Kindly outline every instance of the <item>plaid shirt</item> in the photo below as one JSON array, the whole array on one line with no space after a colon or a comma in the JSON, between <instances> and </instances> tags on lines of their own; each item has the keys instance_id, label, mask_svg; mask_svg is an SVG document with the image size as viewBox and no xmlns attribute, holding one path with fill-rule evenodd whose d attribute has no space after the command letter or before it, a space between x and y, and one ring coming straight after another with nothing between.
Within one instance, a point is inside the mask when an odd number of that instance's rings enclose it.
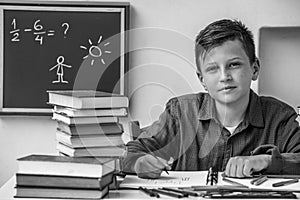
<instances>
[{"instance_id":1,"label":"plaid shirt","mask_svg":"<svg viewBox=\"0 0 300 200\"><path fill-rule=\"evenodd\" d=\"M159 120L153 123L147 130L149 135L154 135L150 138L144 138L143 140L156 155L167 160L172 156L175 160L172 166L172 170L180 171L183 170L208 170L211 166L215 167L220 171L224 171L227 163L230 157L239 156L247 156L259 154L272 154L272 160L271 165L266 169L266 173L287 174L300 174L300 130L299 123L296 121L297 115L294 109L288 105L274 98L259 96L251 90L250 95L250 101L244 119L238 126L232 134L220 123L217 117L214 101L207 93L190 94L171 99L167 104L164 112L160 115ZM123 164L125 172L133 172L133 167L137 158L144 155L147 151L138 140L127 142L127 154L124 160Z\"/></svg>"}]
</instances>

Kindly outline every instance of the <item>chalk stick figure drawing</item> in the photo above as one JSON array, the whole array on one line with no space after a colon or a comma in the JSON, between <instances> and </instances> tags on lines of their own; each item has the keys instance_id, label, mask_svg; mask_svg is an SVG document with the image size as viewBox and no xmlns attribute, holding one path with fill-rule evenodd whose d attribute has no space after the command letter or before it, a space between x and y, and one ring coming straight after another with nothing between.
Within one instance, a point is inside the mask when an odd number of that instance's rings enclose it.
<instances>
[{"instance_id":1,"label":"chalk stick figure drawing","mask_svg":"<svg viewBox=\"0 0 300 200\"><path fill-rule=\"evenodd\" d=\"M112 52L108 50L105 50L110 43L111 42L107 42L103 44L101 43L102 37L101 35L100 35L96 45L93 45L93 43L90 38L89 40L88 38L89 46L90 44L89 48L85 46L81 45L80 48L87 50L88 48L88 54L82 58L84 59L88 58L90 55L91 59L91 65L92 67L95 61L95 58L99 58L101 61L103 65L105 65L105 61L103 57L103 54L109 54Z\"/></svg>"},{"instance_id":2,"label":"chalk stick figure drawing","mask_svg":"<svg viewBox=\"0 0 300 200\"><path fill-rule=\"evenodd\" d=\"M68 81L63 80L64 72L64 67L70 68L73 66L64 64L64 58L63 56L59 56L57 59L57 64L48 70L50 71L55 70L53 69L57 68L56 72L57 76L57 80L51 82L54 83L68 83Z\"/></svg>"}]
</instances>

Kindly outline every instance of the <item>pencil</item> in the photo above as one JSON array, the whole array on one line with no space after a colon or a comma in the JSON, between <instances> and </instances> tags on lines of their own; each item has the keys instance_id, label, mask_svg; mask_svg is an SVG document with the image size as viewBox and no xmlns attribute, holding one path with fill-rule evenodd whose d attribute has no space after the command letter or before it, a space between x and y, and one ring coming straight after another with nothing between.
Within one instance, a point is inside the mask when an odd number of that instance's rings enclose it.
<instances>
[{"instance_id":1,"label":"pencil","mask_svg":"<svg viewBox=\"0 0 300 200\"><path fill-rule=\"evenodd\" d=\"M297 177L296 179L289 180L287 181L283 181L272 184L273 187L277 187L284 186L291 184L296 183L299 181Z\"/></svg>"},{"instance_id":2,"label":"pencil","mask_svg":"<svg viewBox=\"0 0 300 200\"><path fill-rule=\"evenodd\" d=\"M267 176L261 175L260 177L253 179L250 183L257 186L262 184L263 183L268 180Z\"/></svg>"},{"instance_id":3,"label":"pencil","mask_svg":"<svg viewBox=\"0 0 300 200\"><path fill-rule=\"evenodd\" d=\"M167 190L175 192L181 193L186 197L190 195L193 196L199 196L199 194L198 193L189 191L183 190L172 188L163 187L160 189Z\"/></svg>"},{"instance_id":4,"label":"pencil","mask_svg":"<svg viewBox=\"0 0 300 200\"><path fill-rule=\"evenodd\" d=\"M160 196L158 193L147 188L139 187L139 190L143 191L145 193L151 197L155 197L159 198Z\"/></svg>"},{"instance_id":5,"label":"pencil","mask_svg":"<svg viewBox=\"0 0 300 200\"><path fill-rule=\"evenodd\" d=\"M143 140L139 140L144 147L148 152L150 154L157 159L157 161L164 165L159 159L148 147L144 142ZM163 171L165 171L169 176L169 174L166 168L164 168Z\"/></svg>"},{"instance_id":6,"label":"pencil","mask_svg":"<svg viewBox=\"0 0 300 200\"><path fill-rule=\"evenodd\" d=\"M161 189L152 189L152 191L162 194L172 197L178 198L187 197L182 194L177 193L173 192L166 191Z\"/></svg>"}]
</instances>

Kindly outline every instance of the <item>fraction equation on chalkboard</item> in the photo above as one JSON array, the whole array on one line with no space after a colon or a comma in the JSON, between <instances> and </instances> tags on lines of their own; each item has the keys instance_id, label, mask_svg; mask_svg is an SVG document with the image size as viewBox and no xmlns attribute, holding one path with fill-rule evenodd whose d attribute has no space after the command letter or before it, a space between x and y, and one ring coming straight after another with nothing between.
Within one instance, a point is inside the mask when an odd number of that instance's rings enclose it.
<instances>
[{"instance_id":1,"label":"fraction equation on chalkboard","mask_svg":"<svg viewBox=\"0 0 300 200\"><path fill-rule=\"evenodd\" d=\"M12 18L11 26L12 28L9 33L11 34L11 42L19 42L21 34L32 33L35 37L34 36L34 41L38 42L41 45L43 45L44 39L45 36L50 37L56 36L55 35L55 31L56 30L52 29L45 30L43 25L40 19L37 20L33 22L33 27L30 27L22 29L22 30L18 28L17 20L14 18L13 20ZM70 27L69 23L65 22L64 21L61 25L64 38L66 38L66 35Z\"/></svg>"}]
</instances>

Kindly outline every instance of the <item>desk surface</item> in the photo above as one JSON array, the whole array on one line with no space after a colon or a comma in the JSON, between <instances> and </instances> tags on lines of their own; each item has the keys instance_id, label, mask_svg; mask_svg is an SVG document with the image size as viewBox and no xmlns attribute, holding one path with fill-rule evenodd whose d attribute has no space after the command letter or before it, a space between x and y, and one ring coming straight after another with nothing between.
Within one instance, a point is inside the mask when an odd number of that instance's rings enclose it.
<instances>
[{"instance_id":1,"label":"desk surface","mask_svg":"<svg viewBox=\"0 0 300 200\"><path fill-rule=\"evenodd\" d=\"M142 192L143 191L135 190L110 190L109 194L104 198L107 199L153 199L153 197L150 197ZM38 198L14 198L15 192L16 178L17 177L13 176L0 188L0 199L3 200L38 200ZM170 197L166 197L160 196L162 197L158 199L173 199ZM64 200L62 199L50 199L53 200Z\"/></svg>"},{"instance_id":2,"label":"desk surface","mask_svg":"<svg viewBox=\"0 0 300 200\"><path fill-rule=\"evenodd\" d=\"M107 199L155 199L157 198L150 197L143 193L143 192L136 190L110 190L109 195L104 198ZM14 198L15 192L16 176L12 176L0 189L0 199L7 200L39 200L36 198ZM195 197L190 197L188 198L181 198L184 199L205 199L207 200L207 198ZM174 198L161 195L161 198L158 199L174 199ZM298 199L300 199L300 193L296 193ZM53 200L64 200L62 199L50 199Z\"/></svg>"}]
</instances>

